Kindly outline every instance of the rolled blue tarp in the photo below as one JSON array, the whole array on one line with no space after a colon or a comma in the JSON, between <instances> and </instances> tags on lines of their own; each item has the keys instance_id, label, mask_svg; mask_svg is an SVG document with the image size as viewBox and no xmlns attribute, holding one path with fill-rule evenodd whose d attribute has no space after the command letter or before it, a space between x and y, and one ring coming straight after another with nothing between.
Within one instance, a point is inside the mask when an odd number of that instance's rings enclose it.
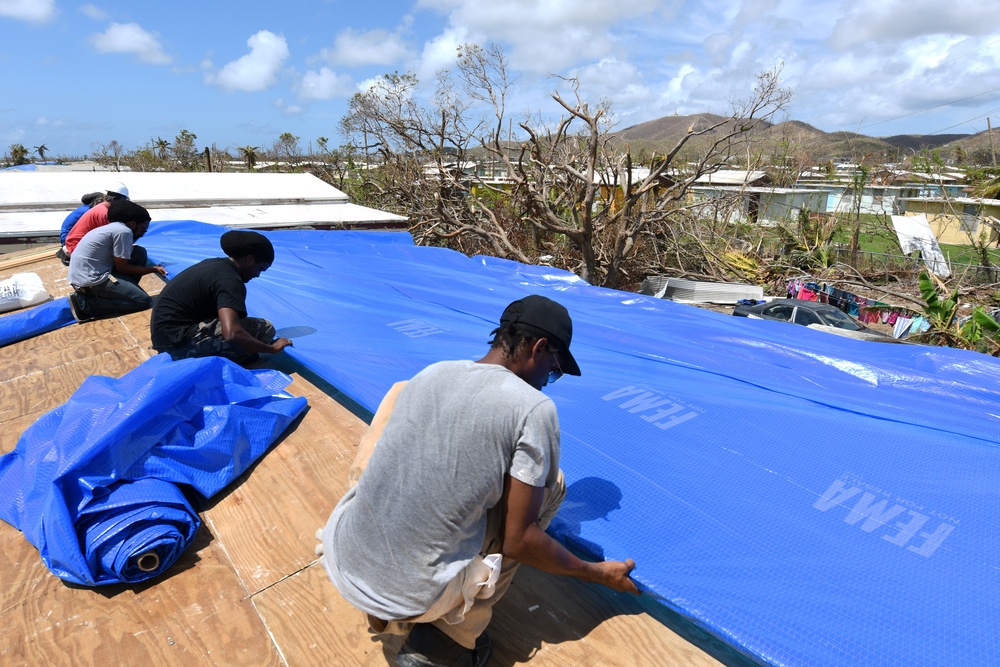
<instances>
[{"instance_id":1,"label":"rolled blue tarp","mask_svg":"<svg viewBox=\"0 0 1000 667\"><path fill-rule=\"evenodd\" d=\"M119 379L90 376L65 404L42 416L23 433L14 451L0 457L0 518L19 529L37 547L46 566L64 581L89 586L138 582L157 576L173 564L194 538L201 523L192 503L214 496L256 462L306 407L306 400L283 392L292 379L281 372L266 370L249 371L223 358L192 359L174 362L166 355L157 355Z\"/></svg>"},{"instance_id":2,"label":"rolled blue tarp","mask_svg":"<svg viewBox=\"0 0 1000 667\"><path fill-rule=\"evenodd\" d=\"M134 583L157 575L176 561L194 538L200 524L200 518L180 489L174 484L155 479L143 479L133 482L123 482L116 485L101 498L93 501L80 511L76 528L90 572L95 573L95 580L110 578L127 583Z\"/></svg>"},{"instance_id":3,"label":"rolled blue tarp","mask_svg":"<svg viewBox=\"0 0 1000 667\"><path fill-rule=\"evenodd\" d=\"M75 319L70 308L68 296L46 302L25 310L14 312L0 317L0 348L74 323Z\"/></svg>"}]
</instances>

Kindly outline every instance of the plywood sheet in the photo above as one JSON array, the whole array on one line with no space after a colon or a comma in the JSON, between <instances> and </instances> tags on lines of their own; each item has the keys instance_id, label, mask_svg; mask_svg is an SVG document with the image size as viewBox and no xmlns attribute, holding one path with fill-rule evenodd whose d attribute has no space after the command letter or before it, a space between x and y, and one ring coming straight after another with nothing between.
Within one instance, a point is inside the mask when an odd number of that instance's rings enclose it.
<instances>
[{"instance_id":1,"label":"plywood sheet","mask_svg":"<svg viewBox=\"0 0 1000 667\"><path fill-rule=\"evenodd\" d=\"M648 613L648 603L625 594L618 595L566 578L552 576L529 568L521 568L506 596L497 605L488 631L493 641L493 665L530 664L537 667L593 666L598 667L653 665L717 666L720 662ZM330 582L319 562L254 596L254 603L281 653L291 665L357 665L370 666L392 664L391 658L398 650L403 638L386 635L375 637L368 632L366 617L343 599Z\"/></svg>"},{"instance_id":2,"label":"plywood sheet","mask_svg":"<svg viewBox=\"0 0 1000 667\"><path fill-rule=\"evenodd\" d=\"M317 562L294 576L281 582L254 596L253 601L271 637L289 665L348 665L362 667L382 667L393 664L390 659L398 650L403 638L390 637L385 644L368 633L366 616L354 608L342 598L330 582L322 565Z\"/></svg>"},{"instance_id":3,"label":"plywood sheet","mask_svg":"<svg viewBox=\"0 0 1000 667\"><path fill-rule=\"evenodd\" d=\"M23 431L29 427L43 412L19 416L4 422L0 423L0 454L6 453L14 449Z\"/></svg>"},{"instance_id":4,"label":"plywood sheet","mask_svg":"<svg viewBox=\"0 0 1000 667\"><path fill-rule=\"evenodd\" d=\"M496 664L521 664L529 662L532 666L591 665L670 665L707 666L720 664L718 660L693 644L688 624L650 600L623 593L617 593L599 585L583 583L571 578L550 575L528 567L521 567L507 593L494 608L494 616L488 631L493 639Z\"/></svg>"},{"instance_id":5,"label":"plywood sheet","mask_svg":"<svg viewBox=\"0 0 1000 667\"><path fill-rule=\"evenodd\" d=\"M0 347L0 383L24 376L117 351L132 350L145 350L148 346L148 313L145 313L145 338L141 339L136 336L142 333L142 328L137 328L133 331L116 318L74 324L4 347ZM149 356L140 354L139 358L143 360ZM106 375L113 373L94 371Z\"/></svg>"},{"instance_id":6,"label":"plywood sheet","mask_svg":"<svg viewBox=\"0 0 1000 667\"><path fill-rule=\"evenodd\" d=\"M45 568L36 550L14 529L0 522L0 554L5 562L0 574L0 663L6 666L27 665L56 665L93 666L118 665L281 665L281 661L248 597L240 594L242 590L221 549L204 528L190 550L158 581L134 587L115 586L92 589L66 585Z\"/></svg>"},{"instance_id":7,"label":"plywood sheet","mask_svg":"<svg viewBox=\"0 0 1000 667\"><path fill-rule=\"evenodd\" d=\"M65 402L69 397L89 375L104 375L117 377L132 369L147 358L144 351L134 347L113 349L98 354L37 371L5 381L0 381L0 424L23 415L38 414L52 409Z\"/></svg>"},{"instance_id":8,"label":"plywood sheet","mask_svg":"<svg viewBox=\"0 0 1000 667\"><path fill-rule=\"evenodd\" d=\"M249 473L237 481L235 488L221 497L204 515L214 531L225 543L228 554L245 587L253 594L306 566L314 560L315 531L323 526L336 503L346 490L347 475L357 442L366 428L366 424L299 376L287 390L291 393L308 397L310 407L300 420Z\"/></svg>"}]
</instances>

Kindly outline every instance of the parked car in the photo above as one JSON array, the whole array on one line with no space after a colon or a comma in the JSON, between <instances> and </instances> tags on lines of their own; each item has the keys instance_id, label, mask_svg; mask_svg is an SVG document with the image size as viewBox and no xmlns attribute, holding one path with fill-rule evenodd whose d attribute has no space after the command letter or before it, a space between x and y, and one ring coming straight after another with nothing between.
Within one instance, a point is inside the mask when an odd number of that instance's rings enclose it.
<instances>
[{"instance_id":1,"label":"parked car","mask_svg":"<svg viewBox=\"0 0 1000 667\"><path fill-rule=\"evenodd\" d=\"M895 340L891 337L870 329L834 306L820 302L797 299L776 299L771 301L752 305L739 304L734 308L733 315L757 319L766 319L793 323L803 325L818 325L835 328L851 332L860 332L857 337Z\"/></svg>"}]
</instances>

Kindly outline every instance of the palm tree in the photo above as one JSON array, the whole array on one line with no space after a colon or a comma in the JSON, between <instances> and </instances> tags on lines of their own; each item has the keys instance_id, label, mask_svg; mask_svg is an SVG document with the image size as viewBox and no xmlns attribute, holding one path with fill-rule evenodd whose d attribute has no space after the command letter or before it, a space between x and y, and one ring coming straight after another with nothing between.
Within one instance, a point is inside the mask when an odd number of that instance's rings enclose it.
<instances>
[{"instance_id":1,"label":"palm tree","mask_svg":"<svg viewBox=\"0 0 1000 667\"><path fill-rule=\"evenodd\" d=\"M14 166L24 165L29 163L28 158L29 153L23 145L19 143L16 143L9 146L9 150L11 162Z\"/></svg>"},{"instance_id":2,"label":"palm tree","mask_svg":"<svg viewBox=\"0 0 1000 667\"><path fill-rule=\"evenodd\" d=\"M158 155L160 159L165 161L167 158L167 150L170 146L170 142L158 136L154 143L154 144L158 151Z\"/></svg>"},{"instance_id":3,"label":"palm tree","mask_svg":"<svg viewBox=\"0 0 1000 667\"><path fill-rule=\"evenodd\" d=\"M240 147L239 149L243 156L246 162L248 171L252 171L256 164L258 147L251 146Z\"/></svg>"},{"instance_id":4,"label":"palm tree","mask_svg":"<svg viewBox=\"0 0 1000 667\"><path fill-rule=\"evenodd\" d=\"M48 149L46 145L42 144L41 146L34 146L34 150L39 156L42 163L46 162L45 161L45 153Z\"/></svg>"}]
</instances>

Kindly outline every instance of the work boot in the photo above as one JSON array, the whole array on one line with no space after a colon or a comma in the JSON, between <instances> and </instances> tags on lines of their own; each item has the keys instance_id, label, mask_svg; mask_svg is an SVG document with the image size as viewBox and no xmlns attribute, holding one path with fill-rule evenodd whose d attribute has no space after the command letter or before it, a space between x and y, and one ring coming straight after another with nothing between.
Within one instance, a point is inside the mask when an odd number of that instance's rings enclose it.
<instances>
[{"instance_id":1,"label":"work boot","mask_svg":"<svg viewBox=\"0 0 1000 667\"><path fill-rule=\"evenodd\" d=\"M491 654L491 641L485 632L477 638L475 648L470 650L460 645L443 632L431 624L417 623L413 628L395 659L397 667L485 667Z\"/></svg>"},{"instance_id":2,"label":"work boot","mask_svg":"<svg viewBox=\"0 0 1000 667\"><path fill-rule=\"evenodd\" d=\"M95 319L95 317L88 315L80 302L79 296L74 292L68 296L71 313L78 322L86 322Z\"/></svg>"}]
</instances>

